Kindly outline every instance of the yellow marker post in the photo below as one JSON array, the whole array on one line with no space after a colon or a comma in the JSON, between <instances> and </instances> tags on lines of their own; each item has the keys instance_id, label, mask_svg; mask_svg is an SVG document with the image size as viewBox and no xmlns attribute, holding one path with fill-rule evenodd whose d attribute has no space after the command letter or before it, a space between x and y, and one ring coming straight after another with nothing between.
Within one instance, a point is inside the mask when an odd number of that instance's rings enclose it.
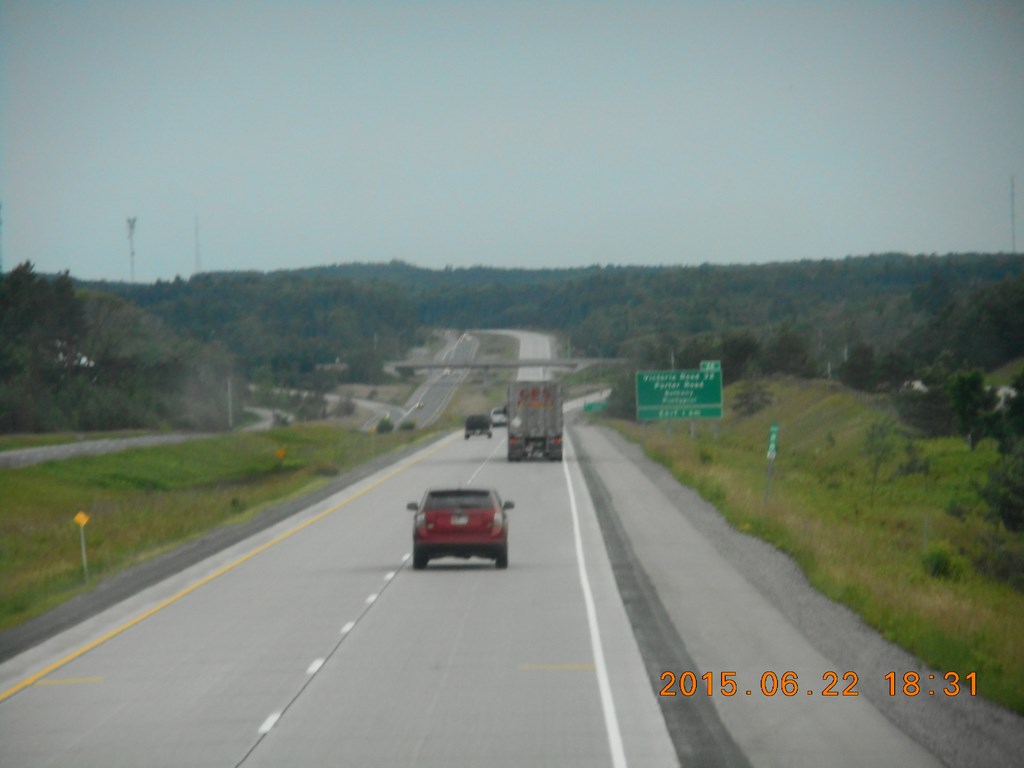
<instances>
[{"instance_id":1,"label":"yellow marker post","mask_svg":"<svg viewBox=\"0 0 1024 768\"><path fill-rule=\"evenodd\" d=\"M75 523L79 525L80 529L80 534L83 569L86 582L89 580L89 575L87 561L85 538L85 526L91 517L83 511L79 511L73 519Z\"/></svg>"}]
</instances>

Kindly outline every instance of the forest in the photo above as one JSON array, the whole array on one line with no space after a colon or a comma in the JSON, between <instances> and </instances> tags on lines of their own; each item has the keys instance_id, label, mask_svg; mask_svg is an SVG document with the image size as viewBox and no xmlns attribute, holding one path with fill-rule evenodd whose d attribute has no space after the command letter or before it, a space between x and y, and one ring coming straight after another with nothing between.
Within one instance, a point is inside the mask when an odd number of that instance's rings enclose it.
<instances>
[{"instance_id":1,"label":"forest","mask_svg":"<svg viewBox=\"0 0 1024 768\"><path fill-rule=\"evenodd\" d=\"M0 277L0 432L169 426L209 430L225 427L226 381L326 391L342 381L378 382L386 378L382 365L424 342L431 328L529 328L559 333L572 354L629 358L636 367L695 367L701 359L721 359L727 382L775 374L837 378L858 390L892 392L908 422L937 435L965 428L977 435L1002 429L991 416L959 414L951 398L955 382L1024 357L1024 257L1004 254L883 255L756 265L618 266L533 270L478 267L429 270L401 262L338 265L276 272L209 273L152 284L76 281L70 274L40 275L27 262ZM996 407L961 381L961 389L987 414ZM905 392L905 381L926 381L928 392ZM631 387L622 386L619 397L628 398Z\"/></svg>"}]
</instances>

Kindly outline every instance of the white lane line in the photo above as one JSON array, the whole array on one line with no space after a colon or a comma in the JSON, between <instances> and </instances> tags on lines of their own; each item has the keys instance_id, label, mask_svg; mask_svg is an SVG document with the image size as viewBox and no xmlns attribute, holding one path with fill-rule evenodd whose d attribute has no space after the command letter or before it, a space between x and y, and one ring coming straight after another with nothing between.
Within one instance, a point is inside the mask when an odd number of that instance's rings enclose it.
<instances>
[{"instance_id":1,"label":"white lane line","mask_svg":"<svg viewBox=\"0 0 1024 768\"><path fill-rule=\"evenodd\" d=\"M593 595L586 568L577 504L568 467L569 461L563 461L562 465L568 489L580 581L583 593L600 696L612 761L613 768L625 768L627 763L606 665L597 619ZM567 434L564 438L565 443L570 443ZM570 444L570 450L574 454Z\"/></svg>"},{"instance_id":2,"label":"white lane line","mask_svg":"<svg viewBox=\"0 0 1024 768\"><path fill-rule=\"evenodd\" d=\"M282 712L275 712L268 717L259 728L259 734L264 735L272 729L281 716Z\"/></svg>"},{"instance_id":3,"label":"white lane line","mask_svg":"<svg viewBox=\"0 0 1024 768\"><path fill-rule=\"evenodd\" d=\"M396 573L395 571L388 571L390 572L386 573L384 578L386 582L389 582L395 577Z\"/></svg>"},{"instance_id":4,"label":"white lane line","mask_svg":"<svg viewBox=\"0 0 1024 768\"><path fill-rule=\"evenodd\" d=\"M312 662L306 671L308 675L313 675L317 673L323 665L325 663L325 659L319 658Z\"/></svg>"},{"instance_id":5,"label":"white lane line","mask_svg":"<svg viewBox=\"0 0 1024 768\"><path fill-rule=\"evenodd\" d=\"M372 604L378 599L378 594L375 593L368 596L365 601L368 606Z\"/></svg>"},{"instance_id":6,"label":"white lane line","mask_svg":"<svg viewBox=\"0 0 1024 768\"><path fill-rule=\"evenodd\" d=\"M505 444L505 438L503 438L493 450L487 458L476 470L472 475L467 482L467 485L472 484L476 477L491 460L495 455Z\"/></svg>"},{"instance_id":7,"label":"white lane line","mask_svg":"<svg viewBox=\"0 0 1024 768\"><path fill-rule=\"evenodd\" d=\"M411 553L406 553L401 557L401 562L404 563L408 561L411 557Z\"/></svg>"},{"instance_id":8,"label":"white lane line","mask_svg":"<svg viewBox=\"0 0 1024 768\"><path fill-rule=\"evenodd\" d=\"M348 634L355 626L355 622L349 621L341 628L340 633L343 636Z\"/></svg>"}]
</instances>

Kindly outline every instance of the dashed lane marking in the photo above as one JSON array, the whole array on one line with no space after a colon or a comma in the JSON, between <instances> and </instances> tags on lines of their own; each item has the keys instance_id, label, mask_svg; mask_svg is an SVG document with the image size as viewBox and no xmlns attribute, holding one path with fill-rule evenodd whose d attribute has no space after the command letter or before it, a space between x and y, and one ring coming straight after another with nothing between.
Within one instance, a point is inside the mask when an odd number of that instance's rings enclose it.
<instances>
[{"instance_id":1,"label":"dashed lane marking","mask_svg":"<svg viewBox=\"0 0 1024 768\"><path fill-rule=\"evenodd\" d=\"M1 702L34 685L51 674L156 614L202 587L289 538L331 515L379 487L399 474L439 452L453 442L460 433L454 433L416 457L402 463L372 483L333 506L282 533L183 589L125 623L81 647L26 678L0 694Z\"/></svg>"}]
</instances>

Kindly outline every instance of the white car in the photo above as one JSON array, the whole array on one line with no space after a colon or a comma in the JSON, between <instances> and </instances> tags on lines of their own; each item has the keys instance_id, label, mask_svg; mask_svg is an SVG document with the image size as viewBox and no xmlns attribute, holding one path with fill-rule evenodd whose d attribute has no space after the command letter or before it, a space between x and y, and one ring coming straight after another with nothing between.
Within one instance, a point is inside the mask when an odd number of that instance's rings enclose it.
<instances>
[{"instance_id":1,"label":"white car","mask_svg":"<svg viewBox=\"0 0 1024 768\"><path fill-rule=\"evenodd\" d=\"M492 426L496 427L501 426L507 426L507 406L502 406L492 409L491 414L490 413Z\"/></svg>"}]
</instances>

